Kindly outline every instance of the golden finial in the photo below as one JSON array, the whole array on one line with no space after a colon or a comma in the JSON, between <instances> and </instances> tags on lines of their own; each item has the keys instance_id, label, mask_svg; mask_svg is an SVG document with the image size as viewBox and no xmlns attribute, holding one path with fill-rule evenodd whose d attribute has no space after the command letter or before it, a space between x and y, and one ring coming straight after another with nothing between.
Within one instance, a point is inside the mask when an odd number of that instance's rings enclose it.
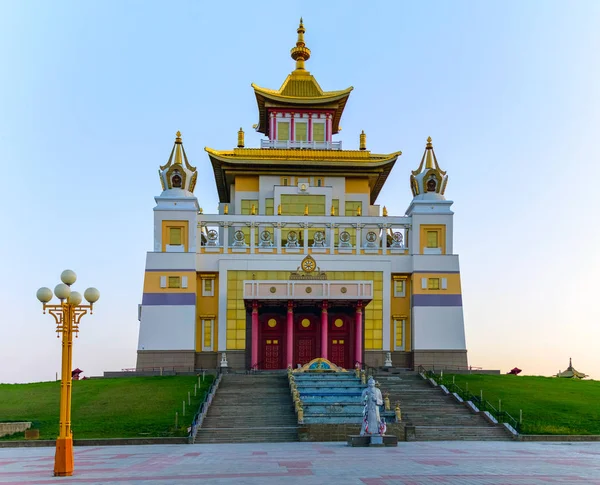
<instances>
[{"instance_id":1,"label":"golden finial","mask_svg":"<svg viewBox=\"0 0 600 485\"><path fill-rule=\"evenodd\" d=\"M282 215L282 211L281 206L279 203L277 210L277 215Z\"/></svg>"},{"instance_id":2,"label":"golden finial","mask_svg":"<svg viewBox=\"0 0 600 485\"><path fill-rule=\"evenodd\" d=\"M356 214L357 216L361 216L362 210L361 206L358 206L356 210Z\"/></svg>"},{"instance_id":3,"label":"golden finial","mask_svg":"<svg viewBox=\"0 0 600 485\"><path fill-rule=\"evenodd\" d=\"M227 215L228 215L229 211L229 210L227 203L224 207L224 214Z\"/></svg>"},{"instance_id":4,"label":"golden finial","mask_svg":"<svg viewBox=\"0 0 600 485\"><path fill-rule=\"evenodd\" d=\"M304 216L308 216L309 214L309 206L307 205L305 205L304 214Z\"/></svg>"},{"instance_id":5,"label":"golden finial","mask_svg":"<svg viewBox=\"0 0 600 485\"><path fill-rule=\"evenodd\" d=\"M201 206L199 209L199 214L203 214L203 210Z\"/></svg>"},{"instance_id":6,"label":"golden finial","mask_svg":"<svg viewBox=\"0 0 600 485\"><path fill-rule=\"evenodd\" d=\"M384 206L383 209L383 217L387 217L388 216L388 212L386 206Z\"/></svg>"},{"instance_id":7,"label":"golden finial","mask_svg":"<svg viewBox=\"0 0 600 485\"><path fill-rule=\"evenodd\" d=\"M237 147L240 148L244 148L244 132L240 126L240 128L238 132L238 136Z\"/></svg>"},{"instance_id":8,"label":"golden finial","mask_svg":"<svg viewBox=\"0 0 600 485\"><path fill-rule=\"evenodd\" d=\"M256 208L255 204L252 204L251 209L251 215L256 215Z\"/></svg>"},{"instance_id":9,"label":"golden finial","mask_svg":"<svg viewBox=\"0 0 600 485\"><path fill-rule=\"evenodd\" d=\"M366 150L366 135L364 132L364 130L363 129L360 135L360 140L359 149L362 150Z\"/></svg>"},{"instance_id":10,"label":"golden finial","mask_svg":"<svg viewBox=\"0 0 600 485\"><path fill-rule=\"evenodd\" d=\"M330 212L331 216L335 216L335 208L333 204L331 206Z\"/></svg>"},{"instance_id":11,"label":"golden finial","mask_svg":"<svg viewBox=\"0 0 600 485\"><path fill-rule=\"evenodd\" d=\"M298 36L297 42L295 47L291 49L291 56L296 62L296 70L305 70L304 62L310 58L310 50L306 46L304 40L304 36L305 30L303 24L303 20L301 17L299 26L297 30Z\"/></svg>"},{"instance_id":12,"label":"golden finial","mask_svg":"<svg viewBox=\"0 0 600 485\"><path fill-rule=\"evenodd\" d=\"M180 144L182 143L181 137L181 133L182 132L178 131L177 130L175 143Z\"/></svg>"},{"instance_id":13,"label":"golden finial","mask_svg":"<svg viewBox=\"0 0 600 485\"><path fill-rule=\"evenodd\" d=\"M434 168L433 161L432 153L433 149L432 143L432 139L430 136L427 139L426 152L427 152L426 159L426 163L425 167L426 169L430 169Z\"/></svg>"}]
</instances>

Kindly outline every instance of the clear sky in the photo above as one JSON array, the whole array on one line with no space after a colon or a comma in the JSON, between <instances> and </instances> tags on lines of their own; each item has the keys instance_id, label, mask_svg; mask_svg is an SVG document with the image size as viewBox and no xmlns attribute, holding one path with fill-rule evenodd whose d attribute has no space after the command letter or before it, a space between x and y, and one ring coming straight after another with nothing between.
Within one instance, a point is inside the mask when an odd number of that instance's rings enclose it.
<instances>
[{"instance_id":1,"label":"clear sky","mask_svg":"<svg viewBox=\"0 0 600 485\"><path fill-rule=\"evenodd\" d=\"M392 215L403 215L411 199L409 175L418 165L428 136L432 136L438 162L450 174L446 196L455 202L455 250L460 256L469 364L506 371L517 365L527 374L549 375L565 369L571 356L576 368L600 379L600 314L599 201L600 163L597 146L600 123L600 1L513 1L482 2L320 1L289 2L13 1L0 1L0 157L3 185L0 215L0 382L51 380L60 368L60 347L50 315L43 315L34 294L40 286L54 287L62 270L69 267L79 274L76 290L95 285L102 293L95 314L84 318L74 352L74 364L90 375L135 366L138 328L137 305L141 302L145 255L152 247L154 196L161 192L157 168L167 160L177 130L181 130L188 158L201 172L195 193L206 213L216 211L218 198L205 147L232 149L240 126L246 130L246 146L257 146L261 137L251 129L259 117L250 83L277 89L294 66L288 52L294 44L299 16L304 16L307 46L313 51L307 67L326 91L355 86L341 122L344 148L358 148L360 130L366 130L368 148L377 153L403 152L379 197Z\"/></svg>"}]
</instances>

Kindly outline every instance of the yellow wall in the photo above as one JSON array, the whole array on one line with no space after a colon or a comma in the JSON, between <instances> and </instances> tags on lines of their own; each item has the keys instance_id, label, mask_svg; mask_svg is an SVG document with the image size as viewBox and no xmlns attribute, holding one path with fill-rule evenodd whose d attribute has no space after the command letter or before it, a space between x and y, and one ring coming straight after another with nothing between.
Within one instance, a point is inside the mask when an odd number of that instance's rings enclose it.
<instances>
[{"instance_id":1,"label":"yellow wall","mask_svg":"<svg viewBox=\"0 0 600 485\"><path fill-rule=\"evenodd\" d=\"M391 311L390 326L390 339L392 352L395 345L394 338L394 319L401 317L401 319L405 319L406 321L404 332L405 351L411 351L411 336L410 313L410 298L412 286L411 284L410 275L402 275L407 277L403 280L405 283L405 297L394 297L394 276L400 276L398 275L393 275L390 282L391 286L391 303L390 307Z\"/></svg>"},{"instance_id":2,"label":"yellow wall","mask_svg":"<svg viewBox=\"0 0 600 485\"><path fill-rule=\"evenodd\" d=\"M461 294L460 274L456 273L415 273L412 277L413 294ZM447 290L441 290L443 289L436 290L422 289L421 278L440 278L440 287L441 289L441 278L447 278Z\"/></svg>"},{"instance_id":3,"label":"yellow wall","mask_svg":"<svg viewBox=\"0 0 600 485\"><path fill-rule=\"evenodd\" d=\"M158 293L162 292L167 293L191 293L196 292L196 271L178 271L149 271L145 273L144 284L143 289L144 293ZM188 288L160 288L160 276L166 276L168 281L168 276L188 276Z\"/></svg>"},{"instance_id":4,"label":"yellow wall","mask_svg":"<svg viewBox=\"0 0 600 485\"><path fill-rule=\"evenodd\" d=\"M196 284L197 292L196 319L196 340L195 344L196 352L202 352L202 319L214 319L213 351L216 351L218 342L218 273L198 273L195 280ZM202 278L207 275L214 276L214 289L213 296L202 296L203 282Z\"/></svg>"},{"instance_id":5,"label":"yellow wall","mask_svg":"<svg viewBox=\"0 0 600 485\"><path fill-rule=\"evenodd\" d=\"M227 332L227 350L241 350L246 349L246 312L243 297L243 281L253 279L253 273L256 280L289 280L290 271L229 271L227 286L227 322L226 326ZM327 272L329 280L374 280L373 299L364 309L365 350L378 350L383 348L383 277L381 272L355 272L351 271L341 272Z\"/></svg>"},{"instance_id":6,"label":"yellow wall","mask_svg":"<svg viewBox=\"0 0 600 485\"><path fill-rule=\"evenodd\" d=\"M166 249L166 245L170 244L169 239L169 229L172 227L178 227L182 228L182 241L184 248L184 252L188 252L188 243L189 239L188 226L188 221L184 221L162 220L162 251L164 252Z\"/></svg>"},{"instance_id":7,"label":"yellow wall","mask_svg":"<svg viewBox=\"0 0 600 485\"><path fill-rule=\"evenodd\" d=\"M441 249L441 254L446 254L446 225L420 225L420 254L424 254L424 250L427 246L427 231L438 231L438 245Z\"/></svg>"},{"instance_id":8,"label":"yellow wall","mask_svg":"<svg viewBox=\"0 0 600 485\"><path fill-rule=\"evenodd\" d=\"M345 177L345 190L346 194L360 193L369 194L370 192L369 186L367 178L351 178Z\"/></svg>"},{"instance_id":9,"label":"yellow wall","mask_svg":"<svg viewBox=\"0 0 600 485\"><path fill-rule=\"evenodd\" d=\"M235 190L238 191L259 192L259 176L247 176L239 175L235 177Z\"/></svg>"}]
</instances>

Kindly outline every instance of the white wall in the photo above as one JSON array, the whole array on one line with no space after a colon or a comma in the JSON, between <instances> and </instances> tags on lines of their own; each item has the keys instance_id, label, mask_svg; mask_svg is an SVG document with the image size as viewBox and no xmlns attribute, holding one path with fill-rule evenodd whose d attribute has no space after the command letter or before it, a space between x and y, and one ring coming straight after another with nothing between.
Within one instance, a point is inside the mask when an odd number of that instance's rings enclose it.
<instances>
[{"instance_id":1,"label":"white wall","mask_svg":"<svg viewBox=\"0 0 600 485\"><path fill-rule=\"evenodd\" d=\"M463 311L462 305L453 307L414 307L412 312L413 322L413 350L466 350L464 326Z\"/></svg>"},{"instance_id":2,"label":"white wall","mask_svg":"<svg viewBox=\"0 0 600 485\"><path fill-rule=\"evenodd\" d=\"M195 305L142 305L138 346L138 350L195 350Z\"/></svg>"}]
</instances>

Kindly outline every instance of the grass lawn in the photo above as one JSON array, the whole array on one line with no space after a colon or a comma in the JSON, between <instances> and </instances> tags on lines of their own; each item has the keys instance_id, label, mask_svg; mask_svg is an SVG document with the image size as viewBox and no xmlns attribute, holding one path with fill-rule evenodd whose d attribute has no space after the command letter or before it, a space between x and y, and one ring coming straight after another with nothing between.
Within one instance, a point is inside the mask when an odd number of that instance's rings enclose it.
<instances>
[{"instance_id":1,"label":"grass lawn","mask_svg":"<svg viewBox=\"0 0 600 485\"><path fill-rule=\"evenodd\" d=\"M72 426L74 438L109 438L186 436L188 427L199 406L203 394L200 390L194 398L194 384L198 383L198 376L167 376L161 377L141 377L81 380L73 381L72 402ZM60 382L41 382L28 384L0 384L0 422L15 421L32 421L32 428L40 429L40 439L55 439L58 434ZM214 377L206 376L201 391L207 390ZM23 433L19 433L2 439L23 439ZM175 429L175 412L179 412L179 428ZM182 417L182 403L186 400L186 416ZM187 392L191 391L191 406L187 406Z\"/></svg>"},{"instance_id":2,"label":"grass lawn","mask_svg":"<svg viewBox=\"0 0 600 485\"><path fill-rule=\"evenodd\" d=\"M600 434L600 381L593 381L527 376L499 375L484 375L480 374L462 375L456 374L454 382L464 390L468 387L469 391L478 396L483 389L483 398L498 409L498 400L502 399L502 410L510 413L515 419L519 420L519 409L523 410L523 422L521 432L525 434ZM446 385L452 382L452 375L445 374L443 380Z\"/></svg>"}]
</instances>

